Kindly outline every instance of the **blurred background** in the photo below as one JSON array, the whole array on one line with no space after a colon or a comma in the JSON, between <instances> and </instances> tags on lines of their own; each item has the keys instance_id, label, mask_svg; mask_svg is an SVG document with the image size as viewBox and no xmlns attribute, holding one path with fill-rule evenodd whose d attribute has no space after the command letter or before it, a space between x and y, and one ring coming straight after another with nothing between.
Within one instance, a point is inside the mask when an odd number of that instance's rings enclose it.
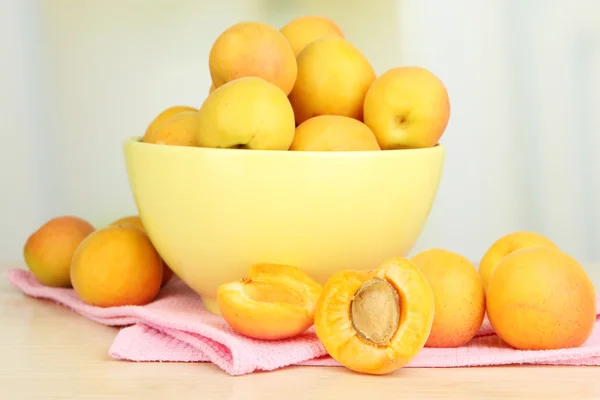
<instances>
[{"instance_id":1,"label":"blurred background","mask_svg":"<svg viewBox=\"0 0 600 400\"><path fill-rule=\"evenodd\" d=\"M98 226L135 211L124 168L122 142L126 137L142 134L154 116L168 106L179 104L200 106L209 90L208 52L213 41L228 26L242 20L259 20L279 27L291 19L306 14L320 14L336 20L350 40L369 58L378 74L398 65L420 65L437 74L447 84L452 106L451 120L441 142L447 147L446 164L438 194L427 225L413 253L431 247L445 247L478 261L492 242L504 234L518 230L532 230L546 235L583 263L600 259L600 0L219 0L3 0L0 4L0 161L1 193L0 260L21 260L23 245L28 235L49 218L65 214L78 214Z\"/></svg>"}]
</instances>

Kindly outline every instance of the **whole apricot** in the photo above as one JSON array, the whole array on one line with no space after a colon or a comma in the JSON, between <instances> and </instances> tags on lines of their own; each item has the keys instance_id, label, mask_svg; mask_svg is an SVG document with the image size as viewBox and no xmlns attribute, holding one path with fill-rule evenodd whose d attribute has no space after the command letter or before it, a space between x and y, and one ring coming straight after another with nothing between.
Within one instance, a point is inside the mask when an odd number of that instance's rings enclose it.
<instances>
[{"instance_id":1,"label":"whole apricot","mask_svg":"<svg viewBox=\"0 0 600 400\"><path fill-rule=\"evenodd\" d=\"M142 138L142 142L146 142L158 127L173 116L181 112L186 111L197 111L197 109L189 106L176 105L167 108L160 112L152 121L147 128Z\"/></svg>"},{"instance_id":2,"label":"whole apricot","mask_svg":"<svg viewBox=\"0 0 600 400\"><path fill-rule=\"evenodd\" d=\"M146 232L146 231L141 220L139 216L135 215L130 215L132 216L126 216L118 219L110 223L109 226L115 226L132 225L140 229L144 232Z\"/></svg>"},{"instance_id":3,"label":"whole apricot","mask_svg":"<svg viewBox=\"0 0 600 400\"><path fill-rule=\"evenodd\" d=\"M71 262L76 249L83 240L95 230L94 226L82 218L74 216L60 216L47 221L28 237L23 249L24 260L28 268L40 283L47 286L58 287L71 287L70 272Z\"/></svg>"},{"instance_id":4,"label":"whole apricot","mask_svg":"<svg viewBox=\"0 0 600 400\"><path fill-rule=\"evenodd\" d=\"M441 80L427 69L419 67L406 67L393 68L385 72L374 81L364 98L364 121L374 132L382 149L402 149L431 147L438 143L446 129L450 116L450 103L447 89Z\"/></svg>"},{"instance_id":5,"label":"whole apricot","mask_svg":"<svg viewBox=\"0 0 600 400\"><path fill-rule=\"evenodd\" d=\"M162 144L166 145L185 146L197 146L198 116L198 111L183 111L171 117L157 127L153 133L146 139L146 143Z\"/></svg>"},{"instance_id":6,"label":"whole apricot","mask_svg":"<svg viewBox=\"0 0 600 400\"><path fill-rule=\"evenodd\" d=\"M130 225L135 227L139 229L143 232L147 234L147 233L139 216L134 215L120 218L112 222L109 226L125 226ZM163 277L161 286L163 286L173 277L174 273L162 258L161 259L163 266Z\"/></svg>"},{"instance_id":7,"label":"whole apricot","mask_svg":"<svg viewBox=\"0 0 600 400\"><path fill-rule=\"evenodd\" d=\"M315 332L329 354L341 364L354 371L371 374L385 374L390 373L404 366L414 358L423 348L431 331L434 315L434 295L427 279L420 269L407 259L398 257L387 260L378 269L371 271L341 271L332 275L323 288L323 292L318 302L314 320Z\"/></svg>"},{"instance_id":8,"label":"whole apricot","mask_svg":"<svg viewBox=\"0 0 600 400\"><path fill-rule=\"evenodd\" d=\"M432 330L424 347L450 348L462 346L469 342L480 329L486 312L485 292L478 273L474 265L465 257L457 253L442 249L433 248L422 252L411 258L412 262L420 268L427 278L433 290L435 303L435 311Z\"/></svg>"},{"instance_id":9,"label":"whole apricot","mask_svg":"<svg viewBox=\"0 0 600 400\"><path fill-rule=\"evenodd\" d=\"M558 249L550 247L537 247L518 250L503 258L497 265L488 286L487 297L487 312L490 323L499 337L514 348L522 350L547 350L578 347L585 343L592 333L597 314L595 289L586 272L574 258Z\"/></svg>"},{"instance_id":10,"label":"whole apricot","mask_svg":"<svg viewBox=\"0 0 600 400\"><path fill-rule=\"evenodd\" d=\"M538 233L526 231L518 231L503 236L497 240L491 245L482 258L479 264L479 271L484 288L487 290L488 284L496 265L506 256L513 252L521 249L541 246L554 248L558 248L550 239Z\"/></svg>"},{"instance_id":11,"label":"whole apricot","mask_svg":"<svg viewBox=\"0 0 600 400\"><path fill-rule=\"evenodd\" d=\"M296 128L295 135L290 150L303 151L374 151L380 150L378 143L372 131L362 122L350 117L329 115L324 115L311 118L305 121Z\"/></svg>"},{"instance_id":12,"label":"whole apricot","mask_svg":"<svg viewBox=\"0 0 600 400\"><path fill-rule=\"evenodd\" d=\"M111 226L96 231L88 236L78 247L74 255L71 265L71 279L73 288L79 297L87 304L102 307L109 307L131 305L145 305L152 301L159 292L163 276L163 266L162 261L147 235L136 227L129 225Z\"/></svg>"},{"instance_id":13,"label":"whole apricot","mask_svg":"<svg viewBox=\"0 0 600 400\"><path fill-rule=\"evenodd\" d=\"M209 68L214 87L218 88L228 82L244 77L253 76L262 78L280 88L288 96L296 80L297 72L296 58L290 44L280 31L265 23L251 21L238 23L228 28L220 34L211 48L209 56Z\"/></svg>"},{"instance_id":14,"label":"whole apricot","mask_svg":"<svg viewBox=\"0 0 600 400\"><path fill-rule=\"evenodd\" d=\"M298 125L310 118L321 115L337 115L351 117L362 121L363 115L363 102L367 91L376 77L375 72L368 60L354 45L339 37L325 37L311 42L301 51L297 58L298 66L298 74L295 85L289 96Z\"/></svg>"},{"instance_id":15,"label":"whole apricot","mask_svg":"<svg viewBox=\"0 0 600 400\"><path fill-rule=\"evenodd\" d=\"M322 290L322 286L301 270L292 266L273 264L256 264L251 267L246 277L240 280L224 284L218 288L217 299L218 306L222 316L235 332L257 339L268 340L276 340L294 337L307 330L313 323L316 304Z\"/></svg>"},{"instance_id":16,"label":"whole apricot","mask_svg":"<svg viewBox=\"0 0 600 400\"><path fill-rule=\"evenodd\" d=\"M210 94L203 103L198 113L197 144L202 147L217 148L239 148L265 150L288 150L292 142L295 132L294 113L289 101L284 92L278 87L259 77L243 77L227 83Z\"/></svg>"},{"instance_id":17,"label":"whole apricot","mask_svg":"<svg viewBox=\"0 0 600 400\"><path fill-rule=\"evenodd\" d=\"M322 37L333 36L344 38L344 35L340 27L333 21L327 17L314 15L300 17L292 20L283 26L280 30L289 42L296 56L311 42Z\"/></svg>"}]
</instances>

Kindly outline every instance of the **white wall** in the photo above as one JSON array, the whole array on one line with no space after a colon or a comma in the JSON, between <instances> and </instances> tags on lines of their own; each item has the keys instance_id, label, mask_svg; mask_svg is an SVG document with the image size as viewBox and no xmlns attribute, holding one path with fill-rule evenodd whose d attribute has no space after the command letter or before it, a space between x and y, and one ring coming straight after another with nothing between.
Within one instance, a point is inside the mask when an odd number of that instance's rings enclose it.
<instances>
[{"instance_id":1,"label":"white wall","mask_svg":"<svg viewBox=\"0 0 600 400\"><path fill-rule=\"evenodd\" d=\"M310 13L324 14L338 21L350 39L369 57L378 73L399 64L418 64L431 69L447 83L452 103L452 118L442 141L448 148L446 166L438 197L428 223L415 251L434 246L447 247L477 261L490 243L504 233L520 229L531 229L546 234L582 261L600 260L600 162L594 155L600 148L600 120L595 109L600 102L600 25L600 2L589 0L532 1L504 0L433 0L307 1L245 0L198 1L139 0L107 1L99 0L6 0L0 4L0 46L3 50L0 101L1 123L4 146L0 146L0 171L4 188L0 203L4 211L0 231L0 258L18 259L27 234L53 215L73 213L100 225L134 210L124 170L121 142L130 135L140 134L156 113L173 104L200 105L210 84L206 58L213 39L227 26L240 20L257 19L279 26L295 16Z\"/></svg>"}]
</instances>

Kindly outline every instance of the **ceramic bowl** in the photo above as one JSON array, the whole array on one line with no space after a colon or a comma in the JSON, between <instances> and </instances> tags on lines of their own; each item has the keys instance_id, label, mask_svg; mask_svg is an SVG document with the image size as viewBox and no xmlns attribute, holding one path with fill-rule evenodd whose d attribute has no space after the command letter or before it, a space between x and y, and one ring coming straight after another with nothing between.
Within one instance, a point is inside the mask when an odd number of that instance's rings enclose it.
<instances>
[{"instance_id":1,"label":"ceramic bowl","mask_svg":"<svg viewBox=\"0 0 600 400\"><path fill-rule=\"evenodd\" d=\"M301 268L322 284L336 271L344 269L370 270L390 257L407 255L417 240L425 224L435 198L444 163L445 150L443 145L422 149L351 152L317 152L198 148L141 143L138 138L129 138L124 144L127 173L135 202L146 231L160 254L176 275L200 295L207 309L217 315L216 292L219 285L242 278L252 264L265 262L287 264Z\"/></svg>"}]
</instances>

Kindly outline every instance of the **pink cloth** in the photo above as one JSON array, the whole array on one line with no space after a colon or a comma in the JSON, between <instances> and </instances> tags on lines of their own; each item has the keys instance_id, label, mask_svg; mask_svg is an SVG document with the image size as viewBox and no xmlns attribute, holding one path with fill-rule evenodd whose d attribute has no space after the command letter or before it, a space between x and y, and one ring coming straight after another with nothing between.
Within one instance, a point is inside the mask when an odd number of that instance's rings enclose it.
<instances>
[{"instance_id":1,"label":"pink cloth","mask_svg":"<svg viewBox=\"0 0 600 400\"><path fill-rule=\"evenodd\" d=\"M71 289L50 288L39 283L30 272L19 269L8 270L8 280L27 295L37 298L51 300L103 325L123 327L116 336L109 350L109 355L116 359L136 361L199 362L213 362L230 375L241 375L259 371L269 371L291 365L341 366L328 355L312 329L294 339L278 341L260 341L247 338L233 332L222 318L208 313L203 307L198 295L193 292L181 281L175 278L162 289L158 297L150 305L107 308L94 307L84 304ZM593 334L585 344L579 348L547 351L518 351L507 346L494 334L489 322L485 321L477 336L464 347L449 349L423 349L407 367L460 367L509 364L600 365L600 319L598 315Z\"/></svg>"}]
</instances>

